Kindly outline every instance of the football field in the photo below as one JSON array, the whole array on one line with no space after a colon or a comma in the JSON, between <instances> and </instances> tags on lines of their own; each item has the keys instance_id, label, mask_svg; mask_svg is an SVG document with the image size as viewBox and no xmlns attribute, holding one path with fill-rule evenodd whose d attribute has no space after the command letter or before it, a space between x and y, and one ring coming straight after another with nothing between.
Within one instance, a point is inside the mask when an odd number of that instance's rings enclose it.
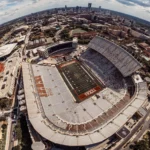
<instances>
[{"instance_id":1,"label":"football field","mask_svg":"<svg viewBox=\"0 0 150 150\"><path fill-rule=\"evenodd\" d=\"M64 80L72 93L78 102L82 101L96 93L101 90L102 90L101 84L99 82L84 66L77 61L75 60L73 60L66 63L61 64L57 67L61 74Z\"/></svg>"}]
</instances>

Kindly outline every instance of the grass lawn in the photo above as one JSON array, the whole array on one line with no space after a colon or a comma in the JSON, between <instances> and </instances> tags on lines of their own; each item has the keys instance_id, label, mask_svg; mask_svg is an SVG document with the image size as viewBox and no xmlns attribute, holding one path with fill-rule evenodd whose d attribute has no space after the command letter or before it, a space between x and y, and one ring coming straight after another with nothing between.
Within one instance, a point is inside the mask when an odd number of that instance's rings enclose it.
<instances>
[{"instance_id":1,"label":"grass lawn","mask_svg":"<svg viewBox=\"0 0 150 150\"><path fill-rule=\"evenodd\" d=\"M73 34L80 33L85 33L86 31L79 28L75 29L70 32L71 37Z\"/></svg>"}]
</instances>

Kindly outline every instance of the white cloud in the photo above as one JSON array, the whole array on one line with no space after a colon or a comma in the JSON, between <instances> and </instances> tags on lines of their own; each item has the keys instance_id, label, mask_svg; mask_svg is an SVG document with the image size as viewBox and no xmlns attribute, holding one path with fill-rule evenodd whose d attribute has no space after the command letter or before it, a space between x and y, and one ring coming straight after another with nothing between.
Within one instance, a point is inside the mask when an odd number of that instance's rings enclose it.
<instances>
[{"instance_id":1,"label":"white cloud","mask_svg":"<svg viewBox=\"0 0 150 150\"><path fill-rule=\"evenodd\" d=\"M103 7L109 9L118 11L132 15L145 19L150 21L150 15L149 10L150 12L150 7L145 7L132 2L135 1L141 2L140 1L145 4L147 4L149 0L87 0L81 0L83 1L77 0L1 0L0 5L0 23L2 23L16 18L19 17L32 13L46 9L48 9L58 7L64 7L65 5L70 6L87 6L88 2L92 2L94 7L102 6ZM119 1L128 1L130 5L126 5L122 3L118 2Z\"/></svg>"}]
</instances>

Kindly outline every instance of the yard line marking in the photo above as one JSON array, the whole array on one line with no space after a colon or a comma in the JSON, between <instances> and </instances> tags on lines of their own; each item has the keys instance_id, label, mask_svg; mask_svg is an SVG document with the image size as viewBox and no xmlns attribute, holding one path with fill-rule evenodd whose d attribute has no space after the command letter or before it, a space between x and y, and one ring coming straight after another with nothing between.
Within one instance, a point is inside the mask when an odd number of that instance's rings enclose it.
<instances>
[{"instance_id":1,"label":"yard line marking","mask_svg":"<svg viewBox=\"0 0 150 150\"><path fill-rule=\"evenodd\" d=\"M91 77L91 76L81 65L82 69L92 78L91 79L94 80L93 77Z\"/></svg>"},{"instance_id":2,"label":"yard line marking","mask_svg":"<svg viewBox=\"0 0 150 150\"><path fill-rule=\"evenodd\" d=\"M74 89L69 81L64 73L62 73L67 81L71 87L73 89Z\"/></svg>"}]
</instances>

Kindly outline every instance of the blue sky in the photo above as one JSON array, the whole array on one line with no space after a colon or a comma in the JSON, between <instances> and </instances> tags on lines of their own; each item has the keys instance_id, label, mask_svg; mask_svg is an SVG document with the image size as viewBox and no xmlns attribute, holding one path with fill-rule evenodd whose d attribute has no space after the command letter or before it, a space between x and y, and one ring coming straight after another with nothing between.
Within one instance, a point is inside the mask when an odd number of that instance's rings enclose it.
<instances>
[{"instance_id":1,"label":"blue sky","mask_svg":"<svg viewBox=\"0 0 150 150\"><path fill-rule=\"evenodd\" d=\"M70 6L88 6L86 5L90 2L92 2L93 6L96 7L101 6L108 9L114 10L128 14L144 19L150 21L150 0L81 0L83 1L79 0L0 0L0 24L5 22L27 14L33 13L38 11L56 7L64 7L65 5Z\"/></svg>"}]
</instances>

